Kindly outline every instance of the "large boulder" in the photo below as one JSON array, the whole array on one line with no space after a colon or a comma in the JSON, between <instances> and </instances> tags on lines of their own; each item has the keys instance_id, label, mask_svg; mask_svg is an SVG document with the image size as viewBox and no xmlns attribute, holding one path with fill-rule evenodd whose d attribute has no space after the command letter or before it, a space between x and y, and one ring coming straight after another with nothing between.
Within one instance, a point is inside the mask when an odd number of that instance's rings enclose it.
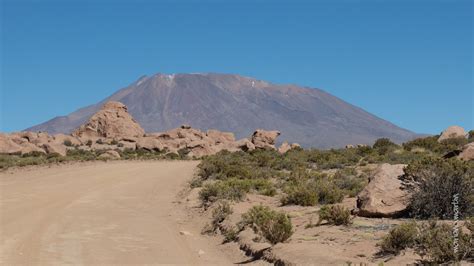
<instances>
[{"instance_id":1,"label":"large boulder","mask_svg":"<svg viewBox=\"0 0 474 266\"><path fill-rule=\"evenodd\" d=\"M91 117L87 123L81 126L72 133L72 135L81 138L86 137L90 138L99 137L119 139L131 137L142 137L144 134L144 130L133 118L128 112L126 106L119 102L110 101L106 103L98 112Z\"/></svg>"},{"instance_id":2,"label":"large boulder","mask_svg":"<svg viewBox=\"0 0 474 266\"><path fill-rule=\"evenodd\" d=\"M67 149L65 145L61 144L53 143L45 143L44 145L43 143L43 148L46 152L48 154L57 154L62 156L66 156L67 153Z\"/></svg>"},{"instance_id":3,"label":"large boulder","mask_svg":"<svg viewBox=\"0 0 474 266\"><path fill-rule=\"evenodd\" d=\"M164 148L163 143L162 145L161 141L154 137L144 137L142 138L138 138L136 142L136 149L144 149L150 151L162 151Z\"/></svg>"},{"instance_id":4,"label":"large boulder","mask_svg":"<svg viewBox=\"0 0 474 266\"><path fill-rule=\"evenodd\" d=\"M253 134L251 138L251 142L256 146L254 147L263 149L267 148L276 149L274 145L276 141L276 139L280 134L280 132L275 130L274 131L270 131L259 129L257 129Z\"/></svg>"},{"instance_id":5,"label":"large boulder","mask_svg":"<svg viewBox=\"0 0 474 266\"><path fill-rule=\"evenodd\" d=\"M470 143L469 143L464 146L461 152L458 156L458 158L462 160L469 161L474 160L474 142Z\"/></svg>"},{"instance_id":6,"label":"large boulder","mask_svg":"<svg viewBox=\"0 0 474 266\"><path fill-rule=\"evenodd\" d=\"M450 126L442 132L442 133L438 139L438 142L440 142L444 140L455 138L465 138L467 137L467 133L462 127L458 126Z\"/></svg>"},{"instance_id":7,"label":"large boulder","mask_svg":"<svg viewBox=\"0 0 474 266\"><path fill-rule=\"evenodd\" d=\"M0 154L21 154L22 147L18 144L13 141L7 134L0 133Z\"/></svg>"},{"instance_id":8,"label":"large boulder","mask_svg":"<svg viewBox=\"0 0 474 266\"><path fill-rule=\"evenodd\" d=\"M370 179L368 185L359 194L357 198L357 213L359 216L370 217L397 217L403 214L407 208L409 195L408 191L403 189L402 183L399 177L404 174L403 168L407 165L399 164L395 165L383 164L376 169L374 176Z\"/></svg>"},{"instance_id":9,"label":"large boulder","mask_svg":"<svg viewBox=\"0 0 474 266\"><path fill-rule=\"evenodd\" d=\"M216 130L208 130L206 134L206 136L213 140L216 144L230 142L235 142L235 137L233 133L229 132L223 132Z\"/></svg>"},{"instance_id":10,"label":"large boulder","mask_svg":"<svg viewBox=\"0 0 474 266\"><path fill-rule=\"evenodd\" d=\"M121 157L119 153L117 151L113 150L108 150L103 153L99 155L99 158L107 160L110 159L120 159Z\"/></svg>"}]
</instances>

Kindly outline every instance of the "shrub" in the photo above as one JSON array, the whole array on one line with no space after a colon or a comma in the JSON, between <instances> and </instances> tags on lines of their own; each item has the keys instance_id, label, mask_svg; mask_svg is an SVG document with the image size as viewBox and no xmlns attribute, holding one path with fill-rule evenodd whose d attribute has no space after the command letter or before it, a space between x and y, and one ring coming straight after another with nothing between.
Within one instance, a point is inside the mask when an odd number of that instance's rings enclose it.
<instances>
[{"instance_id":1,"label":"shrub","mask_svg":"<svg viewBox=\"0 0 474 266\"><path fill-rule=\"evenodd\" d=\"M277 244L277 243L286 241L293 234L291 221L289 217L284 213L275 211L266 206L259 205L253 207L247 212L242 215L242 220L239 225L242 229L248 226L254 230L254 232L258 234L263 237L272 244Z\"/></svg>"},{"instance_id":2,"label":"shrub","mask_svg":"<svg viewBox=\"0 0 474 266\"><path fill-rule=\"evenodd\" d=\"M213 233L217 231L220 227L221 223L230 215L233 213L232 207L230 205L227 201L221 201L223 202L219 202L217 206L213 209L212 214L211 224L205 227L203 231L205 233Z\"/></svg>"},{"instance_id":3,"label":"shrub","mask_svg":"<svg viewBox=\"0 0 474 266\"><path fill-rule=\"evenodd\" d=\"M462 260L472 255L473 243L470 243L472 236L472 231L470 236L462 232L460 228L457 231L457 245L455 244L454 227L445 223L440 224L435 221L432 221L419 224L412 222L403 223L391 229L389 233L385 236L379 244L381 253L397 255L403 250L407 248L414 248L415 252L423 258L428 258L430 262L439 263L445 263Z\"/></svg>"},{"instance_id":4,"label":"shrub","mask_svg":"<svg viewBox=\"0 0 474 266\"><path fill-rule=\"evenodd\" d=\"M326 180L322 179L324 180L317 180L315 183L316 189L317 187L319 202L321 204L333 204L342 202L344 195L343 191L336 186L332 180Z\"/></svg>"},{"instance_id":5,"label":"shrub","mask_svg":"<svg viewBox=\"0 0 474 266\"><path fill-rule=\"evenodd\" d=\"M427 256L432 262L439 263L444 263L462 260L464 258L468 256L472 248L469 237L460 230L458 231L457 240L457 246L455 250L455 243L453 233L453 226L446 224L439 224L433 221L426 223L420 224L418 243L417 247L415 249L418 254L423 257Z\"/></svg>"},{"instance_id":6,"label":"shrub","mask_svg":"<svg viewBox=\"0 0 474 266\"><path fill-rule=\"evenodd\" d=\"M363 174L362 175L358 175L354 168L346 168L336 172L333 178L335 185L343 191L343 193L351 197L355 197L367 184L369 178Z\"/></svg>"},{"instance_id":7,"label":"shrub","mask_svg":"<svg viewBox=\"0 0 474 266\"><path fill-rule=\"evenodd\" d=\"M384 237L379 245L382 253L389 254L397 255L404 249L413 247L416 243L418 235L418 228L416 222L405 222L391 229L388 234Z\"/></svg>"},{"instance_id":8,"label":"shrub","mask_svg":"<svg viewBox=\"0 0 474 266\"><path fill-rule=\"evenodd\" d=\"M71 140L67 139L68 140L64 140L63 144L66 146L70 147L74 145L72 144Z\"/></svg>"},{"instance_id":9,"label":"shrub","mask_svg":"<svg viewBox=\"0 0 474 266\"><path fill-rule=\"evenodd\" d=\"M349 210L342 206L338 205L326 205L321 207L319 211L319 219L317 224L319 225L323 221L327 221L328 224L337 225L349 225L351 222L351 215Z\"/></svg>"},{"instance_id":10,"label":"shrub","mask_svg":"<svg viewBox=\"0 0 474 266\"><path fill-rule=\"evenodd\" d=\"M398 146L389 139L387 138L379 138L381 139L377 139L373 145L373 148L377 150L379 154L385 154L392 149Z\"/></svg>"},{"instance_id":11,"label":"shrub","mask_svg":"<svg viewBox=\"0 0 474 266\"><path fill-rule=\"evenodd\" d=\"M306 183L301 183L293 186L286 188L286 195L281 199L282 205L291 205L291 204L303 206L313 206L317 204L319 199L317 191L313 188L309 187Z\"/></svg>"},{"instance_id":12,"label":"shrub","mask_svg":"<svg viewBox=\"0 0 474 266\"><path fill-rule=\"evenodd\" d=\"M235 178L222 181L224 180L219 180L213 183L209 183L204 185L203 189L199 193L200 198L205 204L214 202L220 199L224 199L231 200L235 201L242 200L246 193L251 191L255 191L260 194L264 195L271 196L275 195L276 191L273 185L269 180L265 179L238 179Z\"/></svg>"},{"instance_id":13,"label":"shrub","mask_svg":"<svg viewBox=\"0 0 474 266\"><path fill-rule=\"evenodd\" d=\"M419 218L431 218L452 219L455 213L452 202L456 197L458 212L466 216L470 216L474 214L474 197L472 193L474 189L474 168L472 163L460 161L454 158L447 160L436 158L425 158L408 165L405 169L404 181L407 185L407 188L413 190L409 205L410 215Z\"/></svg>"},{"instance_id":14,"label":"shrub","mask_svg":"<svg viewBox=\"0 0 474 266\"><path fill-rule=\"evenodd\" d=\"M474 130L470 130L468 133L468 141L469 143L474 142Z\"/></svg>"}]
</instances>

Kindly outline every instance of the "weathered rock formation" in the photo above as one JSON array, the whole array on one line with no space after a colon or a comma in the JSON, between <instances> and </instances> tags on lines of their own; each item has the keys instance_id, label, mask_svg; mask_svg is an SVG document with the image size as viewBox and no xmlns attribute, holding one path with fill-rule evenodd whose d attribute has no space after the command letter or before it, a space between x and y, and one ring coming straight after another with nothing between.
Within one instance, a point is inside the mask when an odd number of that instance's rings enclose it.
<instances>
[{"instance_id":1,"label":"weathered rock formation","mask_svg":"<svg viewBox=\"0 0 474 266\"><path fill-rule=\"evenodd\" d=\"M470 143L469 143L464 146L461 152L458 156L458 158L462 160L469 161L474 160L474 142Z\"/></svg>"},{"instance_id":2,"label":"weathered rock formation","mask_svg":"<svg viewBox=\"0 0 474 266\"><path fill-rule=\"evenodd\" d=\"M438 142L440 142L444 140L455 138L465 138L467 137L467 133L462 127L458 126L450 126L442 132L442 133L438 139Z\"/></svg>"},{"instance_id":3,"label":"weathered rock formation","mask_svg":"<svg viewBox=\"0 0 474 266\"><path fill-rule=\"evenodd\" d=\"M275 130L273 131L268 131L260 129L257 129L253 134L251 138L252 143L254 144L256 148L265 148L276 149L274 145L275 145L276 139L280 134L280 132Z\"/></svg>"},{"instance_id":4,"label":"weathered rock formation","mask_svg":"<svg viewBox=\"0 0 474 266\"><path fill-rule=\"evenodd\" d=\"M357 198L357 213L359 216L370 217L396 217L401 215L406 210L409 193L403 189L401 180L398 178L404 174L403 168L406 166L402 164L393 165L387 164L382 164L377 169L374 175L370 180L367 186L359 194Z\"/></svg>"},{"instance_id":5,"label":"weathered rock formation","mask_svg":"<svg viewBox=\"0 0 474 266\"><path fill-rule=\"evenodd\" d=\"M128 112L126 106L119 102L110 101L106 103L102 108L102 109L92 116L86 124L82 125L72 133L73 136L82 137L113 138L142 137L144 134L144 130L133 118Z\"/></svg>"},{"instance_id":6,"label":"weathered rock formation","mask_svg":"<svg viewBox=\"0 0 474 266\"><path fill-rule=\"evenodd\" d=\"M128 112L126 106L118 102L107 102L102 109L92 116L88 122L75 130L72 135L59 134L52 136L45 133L23 132L0 135L0 153L7 154L24 154L36 152L65 156L70 149L105 151L98 157L107 159L120 158L118 151L131 150L145 150L151 152L178 153L197 158L204 156L211 155L223 150L232 152L253 150L257 148L264 149L268 148L275 149L275 142L280 133L276 131L257 130L250 139L235 140L234 134L211 129L206 132L193 128L188 124L165 132L144 134L144 131ZM299 147L296 143L290 145L286 143L285 147L280 147L281 151Z\"/></svg>"}]
</instances>

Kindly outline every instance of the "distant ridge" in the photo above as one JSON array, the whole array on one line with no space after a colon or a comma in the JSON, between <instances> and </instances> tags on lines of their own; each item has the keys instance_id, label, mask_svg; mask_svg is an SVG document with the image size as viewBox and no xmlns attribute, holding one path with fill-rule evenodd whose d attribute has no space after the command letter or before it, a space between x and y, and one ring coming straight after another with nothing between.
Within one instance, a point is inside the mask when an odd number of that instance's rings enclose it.
<instances>
[{"instance_id":1,"label":"distant ridge","mask_svg":"<svg viewBox=\"0 0 474 266\"><path fill-rule=\"evenodd\" d=\"M303 146L322 148L341 147L347 144L372 144L377 138L386 137L396 142L402 142L413 138L418 135L377 117L322 90L290 85L278 85L252 78L229 74L202 73L186 74L164 74L160 73L149 77L144 76L100 102L80 109L66 116L60 116L26 130L33 131L45 131L49 133L69 133L85 122L108 101L118 101L127 105L130 113L147 132L163 131L178 127L183 124L189 124L198 129L215 129L234 132L237 138L247 137L257 128L282 131L281 139L299 143Z\"/></svg>"}]
</instances>

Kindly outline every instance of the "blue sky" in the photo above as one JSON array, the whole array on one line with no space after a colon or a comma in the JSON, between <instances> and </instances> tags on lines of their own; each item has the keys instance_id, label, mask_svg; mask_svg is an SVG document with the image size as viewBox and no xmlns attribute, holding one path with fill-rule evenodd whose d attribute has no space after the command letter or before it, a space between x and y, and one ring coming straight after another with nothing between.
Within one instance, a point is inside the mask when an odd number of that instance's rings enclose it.
<instances>
[{"instance_id":1,"label":"blue sky","mask_svg":"<svg viewBox=\"0 0 474 266\"><path fill-rule=\"evenodd\" d=\"M378 116L405 128L422 133L437 133L449 125L457 124L468 129L474 128L473 107L473 1L410 0L270 1L122 1L100 0L75 1L3 0L1 5L1 106L0 131L20 130L96 102L131 83L143 75L156 73L215 72L242 74L277 83L291 83L323 89Z\"/></svg>"}]
</instances>

